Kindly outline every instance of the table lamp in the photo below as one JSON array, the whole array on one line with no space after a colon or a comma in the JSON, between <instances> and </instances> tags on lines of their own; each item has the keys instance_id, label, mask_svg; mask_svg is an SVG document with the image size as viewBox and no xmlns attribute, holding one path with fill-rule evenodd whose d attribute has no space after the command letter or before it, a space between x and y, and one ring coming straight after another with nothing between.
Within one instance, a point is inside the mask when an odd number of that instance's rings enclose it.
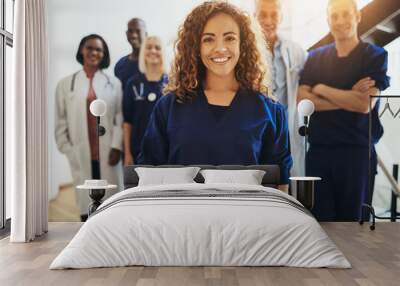
<instances>
[{"instance_id":1,"label":"table lamp","mask_svg":"<svg viewBox=\"0 0 400 286\"><path fill-rule=\"evenodd\" d=\"M304 137L304 148L305 154L304 152L305 156L307 152L307 142L308 142L307 138L309 134L309 127L308 129L309 123L309 118L313 113L315 109L314 103L311 100L307 99L302 99L298 104L297 108L298 112L303 118L303 123L304 125L299 128L299 134ZM304 156L304 175L306 175L306 160Z\"/></svg>"},{"instance_id":2,"label":"table lamp","mask_svg":"<svg viewBox=\"0 0 400 286\"><path fill-rule=\"evenodd\" d=\"M306 159L304 156L304 177L290 177L290 180L295 181L296 185L296 196L297 200L301 202L307 209L311 210L314 205L314 196L315 182L322 179L318 177L306 177ZM309 134L309 124L310 116L314 113L315 107L312 101L307 99L305 99L300 101L297 107L298 113L302 116L304 125L299 128L299 134L304 137L304 150L306 156L307 148L307 137Z\"/></svg>"},{"instance_id":3,"label":"table lamp","mask_svg":"<svg viewBox=\"0 0 400 286\"><path fill-rule=\"evenodd\" d=\"M96 99L90 104L89 109L92 115L96 117L96 124L97 142L100 146L100 140L100 136L102 136L106 133L106 129L100 125L100 118L106 114L107 110L107 105L105 101L100 99ZM97 208L101 203L105 193L106 188L92 187L89 186L89 195L92 200L92 202L89 206L88 212L89 216L94 212L95 212ZM97 180L86 180L91 181L94 185L97 182L105 183L101 179L101 171L100 173L100 178L93 178ZM98 145L97 152L97 157L99 161L99 168L100 166L100 147ZM106 180L105 182L106 186L107 184Z\"/></svg>"}]
</instances>

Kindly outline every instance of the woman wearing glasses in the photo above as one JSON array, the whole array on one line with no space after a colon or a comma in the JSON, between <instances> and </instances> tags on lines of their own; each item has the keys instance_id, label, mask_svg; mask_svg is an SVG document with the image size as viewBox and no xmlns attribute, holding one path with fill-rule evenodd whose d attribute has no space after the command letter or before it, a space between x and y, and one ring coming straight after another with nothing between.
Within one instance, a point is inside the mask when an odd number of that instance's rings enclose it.
<instances>
[{"instance_id":1,"label":"woman wearing glasses","mask_svg":"<svg viewBox=\"0 0 400 286\"><path fill-rule=\"evenodd\" d=\"M122 93L121 83L118 79L105 73L103 69L108 67L110 63L109 51L106 43L101 36L93 34L82 38L76 56L77 61L82 65L82 69L63 79L58 83L56 91L56 117L55 138L59 151L67 156L70 166L73 179L75 185L83 184L85 179L106 179L111 184L120 184L119 176L122 172L120 161L122 146L122 113L121 109ZM96 118L89 112L89 105L96 99L103 99L107 105L107 112L101 119L101 125L105 127L107 133L98 140L96 129ZM90 200L87 193L81 191L76 194L83 222L87 217L87 211ZM107 192L108 197L113 192Z\"/></svg>"}]
</instances>

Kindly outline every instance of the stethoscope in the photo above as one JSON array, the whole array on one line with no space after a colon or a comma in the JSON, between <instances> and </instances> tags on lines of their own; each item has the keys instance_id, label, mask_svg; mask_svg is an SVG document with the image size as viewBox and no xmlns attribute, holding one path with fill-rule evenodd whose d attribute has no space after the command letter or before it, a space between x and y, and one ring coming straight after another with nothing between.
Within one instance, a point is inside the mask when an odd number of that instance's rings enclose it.
<instances>
[{"instance_id":1,"label":"stethoscope","mask_svg":"<svg viewBox=\"0 0 400 286\"><path fill-rule=\"evenodd\" d=\"M74 91L76 78L77 75L80 71L73 73L70 89L71 93L72 92ZM113 84L111 83L110 79L107 74L106 74L102 72L101 73L106 77L107 81L105 85L106 88L108 84L109 85L113 88Z\"/></svg>"},{"instance_id":2,"label":"stethoscope","mask_svg":"<svg viewBox=\"0 0 400 286\"><path fill-rule=\"evenodd\" d=\"M143 100L145 99L143 95L144 91L144 84L142 81L140 84L139 90L140 88L140 92L139 93L135 85L134 84L132 88L135 95L135 100ZM152 92L148 94L147 99L148 101L152 102L156 100L157 96L155 93Z\"/></svg>"}]
</instances>

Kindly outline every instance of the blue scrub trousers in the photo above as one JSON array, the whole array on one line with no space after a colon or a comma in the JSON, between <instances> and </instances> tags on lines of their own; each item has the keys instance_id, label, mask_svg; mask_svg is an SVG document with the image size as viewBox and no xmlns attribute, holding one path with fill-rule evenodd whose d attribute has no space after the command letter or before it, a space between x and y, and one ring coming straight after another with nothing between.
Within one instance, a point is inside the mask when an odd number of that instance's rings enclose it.
<instances>
[{"instance_id":1,"label":"blue scrub trousers","mask_svg":"<svg viewBox=\"0 0 400 286\"><path fill-rule=\"evenodd\" d=\"M369 154L368 147L347 145L319 145L311 144L306 156L307 165L306 176L317 176L323 179L316 183L315 192L315 200L314 207L311 211L318 221L356 221L360 219L361 215L361 207L363 203L367 203L371 204L373 191L369 192L369 176L368 172L369 166ZM371 185L373 190L374 179L376 174L377 162L375 150L373 149L371 159Z\"/></svg>"}]
</instances>

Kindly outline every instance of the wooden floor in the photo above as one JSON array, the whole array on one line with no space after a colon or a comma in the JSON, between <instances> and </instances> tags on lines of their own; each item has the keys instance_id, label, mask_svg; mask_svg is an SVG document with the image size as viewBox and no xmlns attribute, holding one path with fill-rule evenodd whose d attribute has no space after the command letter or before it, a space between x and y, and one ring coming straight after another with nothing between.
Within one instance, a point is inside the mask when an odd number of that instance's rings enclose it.
<instances>
[{"instance_id":1,"label":"wooden floor","mask_svg":"<svg viewBox=\"0 0 400 286\"><path fill-rule=\"evenodd\" d=\"M81 223L50 223L48 234L30 244L10 244L7 238L0 241L0 286L35 285L69 286L82 285L133 285L142 286L165 285L169 286L190 285L223 285L230 286L293 285L360 285L364 286L377 285L387 286L400 285L400 223L378 223L375 231L370 231L367 225L360 226L356 223L326 223L322 225L332 239L344 253L352 264L353 268L348 270L336 269L313 269L278 267L132 267L77 270L48 270L49 265L58 253L63 249L80 227Z\"/></svg>"},{"instance_id":2,"label":"wooden floor","mask_svg":"<svg viewBox=\"0 0 400 286\"><path fill-rule=\"evenodd\" d=\"M49 202L49 211L48 213L50 222L80 222L80 211L77 205L76 201L76 197L74 189L72 186L65 186L60 188L57 197Z\"/></svg>"}]
</instances>

